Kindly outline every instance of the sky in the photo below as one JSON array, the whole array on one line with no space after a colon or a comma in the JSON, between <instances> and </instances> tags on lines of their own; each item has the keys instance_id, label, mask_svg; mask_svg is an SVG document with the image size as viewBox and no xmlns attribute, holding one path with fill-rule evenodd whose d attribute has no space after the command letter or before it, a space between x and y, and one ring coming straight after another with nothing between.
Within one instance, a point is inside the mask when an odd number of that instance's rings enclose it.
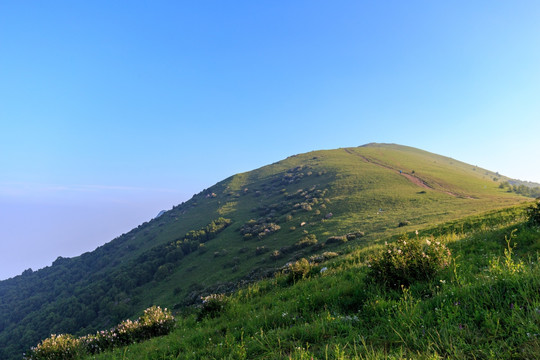
<instances>
[{"instance_id":1,"label":"sky","mask_svg":"<svg viewBox=\"0 0 540 360\"><path fill-rule=\"evenodd\" d=\"M49 265L59 256L70 257L90 251L233 174L248 171L302 152L362 145L371 142L398 143L444 155L518 179L540 182L538 139L540 132L540 3L536 1L244 1L8 1L0 1L0 280Z\"/></svg>"}]
</instances>

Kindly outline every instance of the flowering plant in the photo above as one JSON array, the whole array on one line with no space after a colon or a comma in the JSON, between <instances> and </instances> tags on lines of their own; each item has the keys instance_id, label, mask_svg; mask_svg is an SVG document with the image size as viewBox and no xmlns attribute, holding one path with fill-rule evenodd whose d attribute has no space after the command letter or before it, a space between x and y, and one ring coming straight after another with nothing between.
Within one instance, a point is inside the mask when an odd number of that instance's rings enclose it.
<instances>
[{"instance_id":1,"label":"flowering plant","mask_svg":"<svg viewBox=\"0 0 540 360\"><path fill-rule=\"evenodd\" d=\"M99 331L93 335L88 335L76 338L68 334L52 335L30 350L25 356L25 360L58 360L79 358L83 353L93 354L121 346L151 338L157 336L166 335L173 329L175 320L170 311L157 306L152 306L144 311L143 315L134 321L127 319L112 329Z\"/></svg>"},{"instance_id":2,"label":"flowering plant","mask_svg":"<svg viewBox=\"0 0 540 360\"><path fill-rule=\"evenodd\" d=\"M224 310L227 305L228 301L227 297L223 294L213 294L203 297L201 297L202 303L201 307L201 311L199 315L199 320L206 316L214 317L218 315L222 311Z\"/></svg>"},{"instance_id":3,"label":"flowering plant","mask_svg":"<svg viewBox=\"0 0 540 360\"><path fill-rule=\"evenodd\" d=\"M422 240L418 238L410 240L405 235L392 244L385 243L385 249L377 256L371 259L369 264L371 277L377 282L382 283L390 287L408 286L415 281L423 281L433 279L438 272L445 268L450 264L451 256L450 250L441 242L428 239Z\"/></svg>"},{"instance_id":4,"label":"flowering plant","mask_svg":"<svg viewBox=\"0 0 540 360\"><path fill-rule=\"evenodd\" d=\"M26 354L25 359L38 360L44 359L53 360L74 359L78 358L82 351L82 348L80 340L68 334L52 334L49 338L45 339L39 344L37 346L30 349L29 354Z\"/></svg>"}]
</instances>

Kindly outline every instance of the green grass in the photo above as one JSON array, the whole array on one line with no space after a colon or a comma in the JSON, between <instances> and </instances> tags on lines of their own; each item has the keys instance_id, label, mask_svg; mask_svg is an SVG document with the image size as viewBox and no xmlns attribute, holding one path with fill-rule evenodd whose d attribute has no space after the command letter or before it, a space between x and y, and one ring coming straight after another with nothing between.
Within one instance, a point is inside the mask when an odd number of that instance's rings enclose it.
<instances>
[{"instance_id":1,"label":"green grass","mask_svg":"<svg viewBox=\"0 0 540 360\"><path fill-rule=\"evenodd\" d=\"M80 335L111 327L126 318L135 318L145 309L155 304L179 310L192 300L209 293L232 291L238 282L255 280L264 274L297 259L326 251L349 253L354 249L377 248L382 240L394 237L404 232L429 231L435 235L446 234L453 225L453 231L466 234L468 226L475 227L473 219L468 223L459 222L465 217L481 216L476 220L487 229L492 225L485 223L483 214L512 206L518 206L531 200L498 188L499 182L507 179L489 171L448 158L416 149L397 145L372 144L364 147L319 151L296 155L262 168L232 176L201 192L188 201L119 237L92 252L70 259L62 259L46 269L5 281L0 282L0 358L15 359L26 349L53 333L69 333ZM215 238L205 244L206 252L193 252L170 266L170 273L156 277L157 271L144 278L139 271L159 259L144 257L157 247L183 237L188 231L200 229L221 216L231 219L233 223ZM239 228L251 219L276 223L282 228L271 235L244 240ZM307 234L316 235L318 245L284 252L280 257L271 257L271 252L294 245ZM365 237L340 244L324 245L327 238L358 231L365 232ZM256 248L266 246L269 252L256 254ZM497 213L506 220L514 214ZM137 279L134 286L124 285ZM419 185L419 181L428 184L427 188Z\"/></svg>"},{"instance_id":2,"label":"green grass","mask_svg":"<svg viewBox=\"0 0 540 360\"><path fill-rule=\"evenodd\" d=\"M286 274L250 285L229 296L228 306L216 317L198 321L195 308L178 314L176 328L170 335L89 358L94 359L284 359L443 359L536 359L540 351L540 275L539 259L540 229L526 226L523 218L514 208L509 210L472 218L420 232L419 238L445 242L452 251L453 263L434 280L414 283L408 288L390 289L373 282L369 277L368 259L384 249L380 242L353 249L347 254L327 263L316 265L308 278L291 283ZM323 267L329 269L321 273Z\"/></svg>"},{"instance_id":3,"label":"green grass","mask_svg":"<svg viewBox=\"0 0 540 360\"><path fill-rule=\"evenodd\" d=\"M525 199L505 192L498 188L498 183L482 173L481 169L473 170L473 166L411 148L392 146L373 146L302 154L248 173L236 175L219 184L218 190L208 189L218 195L213 201L216 209L212 215L226 214L237 222L208 246L208 253L186 260L170 279L162 282L155 292L164 294L160 299L172 306L173 296L167 297L167 288L173 287L187 289L195 283L207 286L219 281L226 282L247 275L253 268L281 265L295 258L290 256L285 257L276 263L267 258L252 256L256 247L265 246L273 250L295 243L307 232L315 234L320 242L328 237L358 230L366 233L365 241L425 227L470 215L519 203ZM260 241L243 241L236 230L249 219L256 219L260 216L253 208L285 203L292 220L279 222L282 230ZM313 206L312 212L299 211L292 213L292 204L302 201L298 198L286 205L286 194L292 194L301 189L308 189L313 186L327 191L323 201ZM413 171L437 186L432 189L426 189L412 183L397 171L364 161L362 156L368 156L392 168ZM273 181L280 178L283 172L304 164L303 173L313 172L296 183L276 186ZM229 260L225 258L214 258L213 253L224 249L241 259L239 269L234 273L223 268ZM404 219L411 224L403 229L396 226ZM323 219L328 212L334 214L330 220ZM467 197L448 195L447 190ZM249 249L245 254L238 254L243 247ZM263 195L255 196L255 191L260 191ZM303 228L298 225L303 222L307 222ZM186 269L191 270L186 277Z\"/></svg>"}]
</instances>

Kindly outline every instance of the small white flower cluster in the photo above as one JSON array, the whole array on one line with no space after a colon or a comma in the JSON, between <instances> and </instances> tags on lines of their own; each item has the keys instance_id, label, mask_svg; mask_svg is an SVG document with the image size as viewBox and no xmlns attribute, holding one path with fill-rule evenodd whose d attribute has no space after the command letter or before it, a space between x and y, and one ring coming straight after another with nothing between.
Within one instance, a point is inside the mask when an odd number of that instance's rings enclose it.
<instances>
[{"instance_id":1,"label":"small white flower cluster","mask_svg":"<svg viewBox=\"0 0 540 360\"><path fill-rule=\"evenodd\" d=\"M212 294L201 298L202 301L201 312L198 316L201 318L207 315L213 317L217 315L224 310L228 302L228 300L225 294Z\"/></svg>"},{"instance_id":2,"label":"small white flower cluster","mask_svg":"<svg viewBox=\"0 0 540 360\"><path fill-rule=\"evenodd\" d=\"M70 359L75 359L80 348L80 340L68 334L52 334L49 338L45 339L39 344L37 346L30 349L29 353L24 355L24 360L47 359L55 360Z\"/></svg>"},{"instance_id":3,"label":"small white flower cluster","mask_svg":"<svg viewBox=\"0 0 540 360\"><path fill-rule=\"evenodd\" d=\"M385 248L379 255L372 258L367 265L370 269L370 275L374 277L377 281L392 287L397 287L400 285L409 286L412 282L432 279L436 273L449 265L451 260L451 252L442 242L436 241L433 237L429 239L421 239L418 233L416 239L410 239L406 236L402 237L392 244L385 242Z\"/></svg>"},{"instance_id":4,"label":"small white flower cluster","mask_svg":"<svg viewBox=\"0 0 540 360\"><path fill-rule=\"evenodd\" d=\"M130 320L126 320L110 330L102 330L93 335L88 335L76 338L68 334L63 334L59 335L53 334L35 347L31 348L28 354L25 354L25 360L38 360L42 359L53 360L75 359L80 357L80 354L93 354L153 337L167 334L173 329L175 320L171 313L168 309L162 309L158 306L154 306L145 310L143 316L134 321Z\"/></svg>"},{"instance_id":5,"label":"small white flower cluster","mask_svg":"<svg viewBox=\"0 0 540 360\"><path fill-rule=\"evenodd\" d=\"M340 321L347 322L358 322L359 320L358 316L354 315L353 316L349 315L345 315L347 316L338 316L338 318Z\"/></svg>"},{"instance_id":6,"label":"small white flower cluster","mask_svg":"<svg viewBox=\"0 0 540 360\"><path fill-rule=\"evenodd\" d=\"M216 301L218 302L226 300L225 299L225 295L223 294L210 294L210 295L203 297L201 297L202 303L205 304Z\"/></svg>"}]
</instances>

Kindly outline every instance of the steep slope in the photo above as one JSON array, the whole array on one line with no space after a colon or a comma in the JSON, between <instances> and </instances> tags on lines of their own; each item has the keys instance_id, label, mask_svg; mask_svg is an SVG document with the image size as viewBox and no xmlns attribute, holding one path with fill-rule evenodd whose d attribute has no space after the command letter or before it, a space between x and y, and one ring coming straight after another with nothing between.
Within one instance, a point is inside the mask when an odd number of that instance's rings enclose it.
<instances>
[{"instance_id":1,"label":"steep slope","mask_svg":"<svg viewBox=\"0 0 540 360\"><path fill-rule=\"evenodd\" d=\"M408 239L382 238L387 244L376 243L358 247L345 255L323 262L298 262L285 273L250 285L226 297L214 297L220 306L203 306L192 313L177 314L176 328L166 336L82 358L87 359L299 359L490 359L538 359L540 344L540 269L537 251L540 247L540 228L524 220L523 208L513 207L488 214L461 219L445 225L443 230L436 228L410 233ZM395 273L390 265L383 279L406 280L408 285L394 286L377 276L381 259L388 266L387 260L396 258L400 271ZM433 277L413 271L418 264L429 264L439 269ZM452 261L439 262L441 256ZM426 261L424 251L432 256Z\"/></svg>"},{"instance_id":2,"label":"steep slope","mask_svg":"<svg viewBox=\"0 0 540 360\"><path fill-rule=\"evenodd\" d=\"M287 262L318 252L339 250L351 244L367 243L382 236L392 235L473 214L519 203L527 199L499 188L500 177L495 173L451 159L409 147L383 144L370 144L365 146L300 154L250 172L235 175L201 192L188 201L91 252L71 259L59 258L49 267L0 282L0 359L18 358L25 349L52 333L82 334L109 327L153 304L179 308L195 301L204 293L231 291L239 281L250 281L272 273Z\"/></svg>"}]
</instances>

